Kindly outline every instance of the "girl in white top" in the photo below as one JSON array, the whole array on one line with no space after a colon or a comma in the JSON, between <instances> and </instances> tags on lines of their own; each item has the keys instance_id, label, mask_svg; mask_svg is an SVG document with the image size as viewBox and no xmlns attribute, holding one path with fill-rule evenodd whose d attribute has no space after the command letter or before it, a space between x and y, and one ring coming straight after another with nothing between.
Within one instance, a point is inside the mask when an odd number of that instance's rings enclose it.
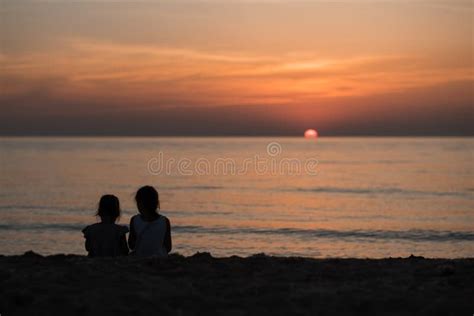
<instances>
[{"instance_id":1,"label":"girl in white top","mask_svg":"<svg viewBox=\"0 0 474 316\"><path fill-rule=\"evenodd\" d=\"M151 186L144 186L137 191L135 198L139 213L131 218L130 227L130 231L128 243L132 253L138 256L153 256L166 257L172 248L171 233L171 228L170 221L165 216L161 215L156 211L160 209L158 192Z\"/></svg>"}]
</instances>

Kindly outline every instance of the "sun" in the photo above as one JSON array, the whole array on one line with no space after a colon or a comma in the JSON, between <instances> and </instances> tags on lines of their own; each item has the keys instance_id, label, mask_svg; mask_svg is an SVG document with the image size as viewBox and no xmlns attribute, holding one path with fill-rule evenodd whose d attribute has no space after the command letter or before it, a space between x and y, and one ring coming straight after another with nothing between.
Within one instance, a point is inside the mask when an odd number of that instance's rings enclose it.
<instances>
[{"instance_id":1,"label":"sun","mask_svg":"<svg viewBox=\"0 0 474 316\"><path fill-rule=\"evenodd\" d=\"M318 136L318 134L316 130L314 129L307 129L304 134L304 137L308 139L316 139Z\"/></svg>"}]
</instances>

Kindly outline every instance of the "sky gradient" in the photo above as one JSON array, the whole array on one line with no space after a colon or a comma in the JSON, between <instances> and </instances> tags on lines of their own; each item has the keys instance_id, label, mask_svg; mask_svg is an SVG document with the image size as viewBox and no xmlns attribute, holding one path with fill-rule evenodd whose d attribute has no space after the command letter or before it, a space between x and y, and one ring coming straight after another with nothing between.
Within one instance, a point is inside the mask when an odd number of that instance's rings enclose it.
<instances>
[{"instance_id":1,"label":"sky gradient","mask_svg":"<svg viewBox=\"0 0 474 316\"><path fill-rule=\"evenodd\" d=\"M474 135L473 112L473 8L471 1L345 1L341 2L249 1L154 1L136 2L94 1L66 3L62 1L6 1L0 5L0 135L302 135L307 128L316 128L321 135Z\"/></svg>"}]
</instances>

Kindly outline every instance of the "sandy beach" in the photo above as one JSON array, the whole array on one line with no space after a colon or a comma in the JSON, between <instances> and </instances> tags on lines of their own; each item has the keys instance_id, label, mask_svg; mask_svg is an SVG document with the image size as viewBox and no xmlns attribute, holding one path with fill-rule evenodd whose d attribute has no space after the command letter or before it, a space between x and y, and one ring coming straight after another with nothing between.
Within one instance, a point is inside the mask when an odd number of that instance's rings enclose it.
<instances>
[{"instance_id":1,"label":"sandy beach","mask_svg":"<svg viewBox=\"0 0 474 316\"><path fill-rule=\"evenodd\" d=\"M471 315L474 310L474 259L427 259L420 257L380 259L321 259L272 257L261 254L245 258L239 257L215 258L206 252L187 257L172 254L168 259L124 257L120 258L91 259L83 256L67 255L42 256L30 252L20 256L0 256L0 313L5 315L146 315L162 313L191 315L198 314L224 314L228 315L257 314L352 315Z\"/></svg>"}]
</instances>

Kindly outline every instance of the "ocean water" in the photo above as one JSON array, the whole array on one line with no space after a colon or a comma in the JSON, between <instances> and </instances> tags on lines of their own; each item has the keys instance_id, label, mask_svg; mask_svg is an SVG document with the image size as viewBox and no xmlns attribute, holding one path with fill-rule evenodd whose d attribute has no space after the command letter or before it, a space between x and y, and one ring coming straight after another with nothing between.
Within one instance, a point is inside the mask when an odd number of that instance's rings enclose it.
<instances>
[{"instance_id":1,"label":"ocean water","mask_svg":"<svg viewBox=\"0 0 474 316\"><path fill-rule=\"evenodd\" d=\"M0 138L0 254L19 254L30 249L42 254L65 253L85 254L81 228L98 220L94 215L100 195L109 193L120 197L123 211L120 223L126 225L136 212L133 197L138 187L148 184L156 187L160 192L161 212L171 219L174 251L187 255L206 250L216 256L247 255L258 253L286 256L329 257L393 257L415 255L452 258L474 256L474 138L347 138L321 137L316 140L297 138L13 138Z\"/></svg>"}]
</instances>

